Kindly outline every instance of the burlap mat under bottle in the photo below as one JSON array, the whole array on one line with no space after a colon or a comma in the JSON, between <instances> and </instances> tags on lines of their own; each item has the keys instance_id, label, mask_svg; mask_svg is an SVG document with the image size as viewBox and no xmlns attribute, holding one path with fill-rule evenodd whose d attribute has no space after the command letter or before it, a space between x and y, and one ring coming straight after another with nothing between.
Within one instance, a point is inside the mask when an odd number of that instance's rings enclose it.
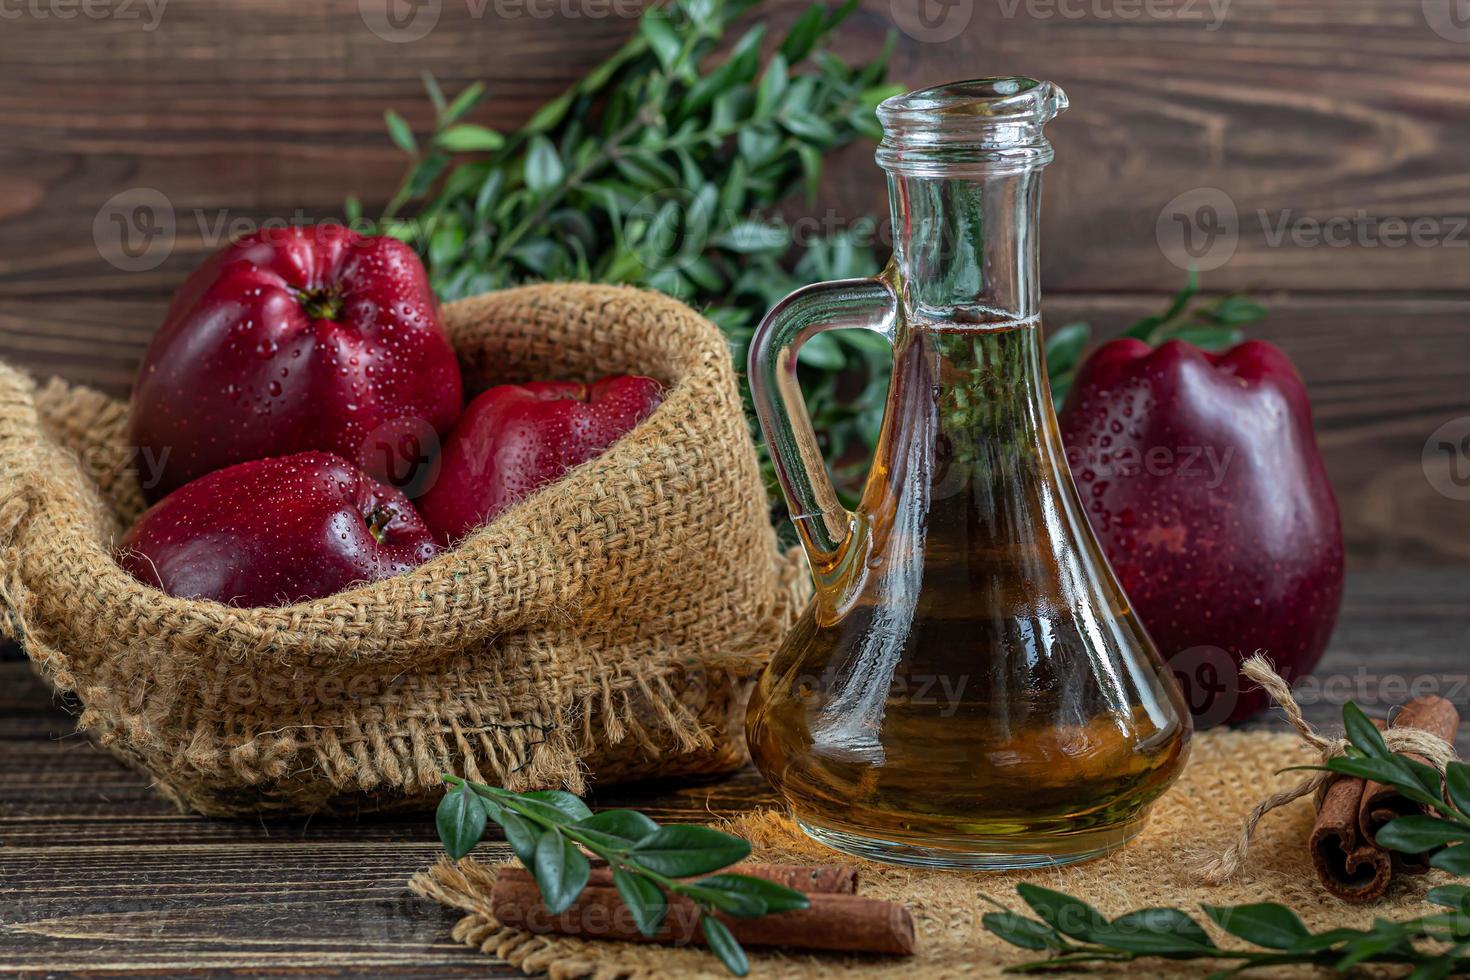
<instances>
[{"instance_id":1,"label":"burlap mat under bottle","mask_svg":"<svg viewBox=\"0 0 1470 980\"><path fill-rule=\"evenodd\" d=\"M1429 913L1424 892L1450 879L1438 871L1420 878L1400 877L1385 901L1357 908L1331 897L1317 883L1305 845L1314 820L1311 803L1304 799L1267 818L1261 827L1248 868L1227 886L1205 886L1194 870L1202 858L1227 846L1243 818L1261 797L1297 781L1301 774L1269 775L1284 767L1314 761L1296 734L1213 732L1196 736L1190 764L1180 782L1161 800L1146 831L1119 853L1091 863L1059 869L1003 875L932 873L848 861L808 840L784 814L763 810L741 816L728 829L753 841L756 861L810 864L859 863L859 894L906 904L916 920L920 949L914 959L860 958L749 948L753 976L817 978L840 973L867 976L986 977L999 975L1002 967L1037 957L1000 941L981 928L986 894L1022 910L1014 885L1028 879L1081 897L1111 917L1142 907L1175 906L1205 920L1198 906L1278 901L1293 907L1313 931L1343 926L1366 927L1374 917L1407 918ZM468 913L453 930L456 939L511 962L530 974L547 972L553 979L580 977L727 977L716 960L701 948L668 948L532 935L500 928L489 915L489 892L495 870L468 858L457 867L444 863L414 878L414 891ZM1092 968L1094 974L1201 978L1229 964L1218 962L1176 963L1152 958L1137 964ZM1259 972L1270 977L1319 977L1318 971L1294 968ZM1240 945L1209 923L1211 934L1221 946Z\"/></svg>"}]
</instances>

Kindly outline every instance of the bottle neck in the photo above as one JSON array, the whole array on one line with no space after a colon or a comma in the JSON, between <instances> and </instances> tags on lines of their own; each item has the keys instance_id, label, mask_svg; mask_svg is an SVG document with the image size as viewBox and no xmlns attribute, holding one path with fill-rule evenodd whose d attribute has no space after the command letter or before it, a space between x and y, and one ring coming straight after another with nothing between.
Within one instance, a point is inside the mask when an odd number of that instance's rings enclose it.
<instances>
[{"instance_id":1,"label":"bottle neck","mask_svg":"<svg viewBox=\"0 0 1470 980\"><path fill-rule=\"evenodd\" d=\"M904 318L913 324L991 325L1034 322L1039 314L1038 236L1036 232L1042 171L1037 167L985 176L953 177L920 176L890 172L889 181L896 263Z\"/></svg>"}]
</instances>

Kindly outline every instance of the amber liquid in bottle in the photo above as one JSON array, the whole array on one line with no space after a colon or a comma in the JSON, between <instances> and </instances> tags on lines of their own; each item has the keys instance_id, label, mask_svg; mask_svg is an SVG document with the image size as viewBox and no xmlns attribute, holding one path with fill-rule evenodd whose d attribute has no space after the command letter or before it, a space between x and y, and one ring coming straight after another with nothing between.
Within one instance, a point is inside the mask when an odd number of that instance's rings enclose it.
<instances>
[{"instance_id":1,"label":"amber liquid in bottle","mask_svg":"<svg viewBox=\"0 0 1470 980\"><path fill-rule=\"evenodd\" d=\"M749 729L752 754L810 834L852 853L881 848L881 859L972 867L1012 867L1081 859L1114 848L1138 830L1145 809L1179 773L1188 741L1187 716L1178 693L1098 552L1065 465L1041 358L1038 323L1007 325L920 325L904 327L898 336L885 427L853 530L830 568L813 570L823 596L808 610L763 676L752 701Z\"/></svg>"},{"instance_id":2,"label":"amber liquid in bottle","mask_svg":"<svg viewBox=\"0 0 1470 980\"><path fill-rule=\"evenodd\" d=\"M746 726L754 761L811 836L843 851L879 860L937 867L995 869L1081 861L1118 847L1141 827L1149 806L1180 773L1191 726L1177 685L1133 614L1092 534L1059 437L1041 347L1037 227L1041 170L1053 157L1042 129L1068 102L1055 84L1005 76L954 83L889 99L877 111L885 129L877 160L888 174L894 259L882 277L808 285L774 306L751 341L750 391L817 588L814 601L756 685ZM862 499L852 512L837 498L801 397L795 360L805 339L827 328L876 330L894 344L893 370L881 434Z\"/></svg>"}]
</instances>

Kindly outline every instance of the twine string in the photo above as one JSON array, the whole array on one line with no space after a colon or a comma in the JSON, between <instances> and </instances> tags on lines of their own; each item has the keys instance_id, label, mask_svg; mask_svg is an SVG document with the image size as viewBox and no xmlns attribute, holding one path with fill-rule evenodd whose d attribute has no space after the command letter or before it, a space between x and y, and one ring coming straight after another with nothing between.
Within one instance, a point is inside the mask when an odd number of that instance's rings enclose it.
<instances>
[{"instance_id":1,"label":"twine string","mask_svg":"<svg viewBox=\"0 0 1470 980\"><path fill-rule=\"evenodd\" d=\"M1287 790L1270 795L1253 808L1230 846L1203 864L1199 870L1206 882L1217 885L1225 883L1242 869L1259 823L1269 813L1312 794L1320 805L1322 795L1339 774L1317 770ZM1242 664L1241 673L1264 690L1275 704L1283 710L1287 720L1306 743L1316 750L1323 766L1333 758L1345 755L1350 742L1345 737L1331 738L1320 734L1306 721L1289 685L1274 669L1264 656L1256 654ZM1413 728L1389 728L1381 733L1390 751L1421 756L1442 773L1448 764L1459 759L1454 746L1433 733Z\"/></svg>"}]
</instances>

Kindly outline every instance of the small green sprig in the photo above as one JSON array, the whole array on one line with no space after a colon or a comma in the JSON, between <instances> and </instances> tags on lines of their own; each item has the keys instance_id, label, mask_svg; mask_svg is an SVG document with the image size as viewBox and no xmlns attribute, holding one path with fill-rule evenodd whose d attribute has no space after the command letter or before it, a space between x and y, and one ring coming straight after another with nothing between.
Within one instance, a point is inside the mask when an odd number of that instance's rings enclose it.
<instances>
[{"instance_id":1,"label":"small green sprig","mask_svg":"<svg viewBox=\"0 0 1470 980\"><path fill-rule=\"evenodd\" d=\"M1126 329L1120 336L1142 340L1151 345L1157 345L1169 340L1181 340L1211 351L1222 350L1241 342L1244 337L1243 328L1260 322L1267 314L1263 306L1239 294L1226 294L1190 308L1199 291L1199 279L1196 271L1191 269L1186 285L1176 294L1163 312L1143 317ZM1048 333L1046 347L1047 364L1054 401L1059 408L1074 380L1092 335L1092 328L1088 322L1070 322Z\"/></svg>"},{"instance_id":2,"label":"small green sprig","mask_svg":"<svg viewBox=\"0 0 1470 980\"><path fill-rule=\"evenodd\" d=\"M810 900L801 892L759 878L719 872L749 857L751 845L742 839L704 826L660 825L642 813L625 809L593 812L577 797L562 791L513 792L445 775L450 788L437 811L437 829L446 851L456 860L468 854L482 839L490 821L499 825L520 862L532 873L548 910L556 916L566 911L587 886L592 868L584 850L609 863L617 892L644 936L656 936L668 912L668 895L681 895L700 909L700 924L708 947L735 976L749 973L748 957L716 912L743 919L808 908Z\"/></svg>"},{"instance_id":3,"label":"small green sprig","mask_svg":"<svg viewBox=\"0 0 1470 980\"><path fill-rule=\"evenodd\" d=\"M1211 976L1220 979L1253 969L1289 965L1308 965L1344 973L1363 963L1410 966L1409 980L1433 980L1470 973L1470 884L1443 885L1428 891L1427 900L1447 911L1406 921L1376 920L1370 928L1311 932L1292 910L1274 902L1225 907L1203 906L1204 914L1225 932L1254 946L1247 949L1217 947L1200 922L1179 908L1144 909L1110 920L1078 898L1028 883L1018 886L1018 893L1037 918L1004 908L983 917L984 928L1017 947L1049 954L1043 959L1006 967L1006 973L1028 973L1070 969L1156 957L1175 960L1215 960L1231 963ZM1404 853L1435 852L1431 865L1461 876L1470 875L1470 765L1450 763L1443 777L1432 767L1389 750L1381 734L1356 704L1344 706L1344 722L1350 744L1345 755L1329 761L1324 768L1336 773L1383 782L1439 815L1402 817L1388 824L1375 838L1381 846Z\"/></svg>"}]
</instances>

